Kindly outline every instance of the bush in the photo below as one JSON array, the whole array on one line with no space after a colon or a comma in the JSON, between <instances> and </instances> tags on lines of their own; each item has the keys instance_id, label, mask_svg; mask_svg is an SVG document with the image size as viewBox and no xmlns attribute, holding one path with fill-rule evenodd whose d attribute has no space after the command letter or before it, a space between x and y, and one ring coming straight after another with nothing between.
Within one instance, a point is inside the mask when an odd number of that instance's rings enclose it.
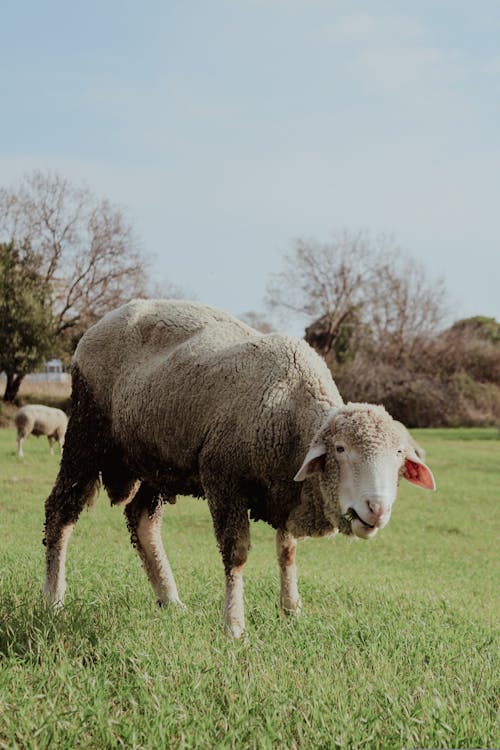
<instances>
[{"instance_id":1,"label":"bush","mask_svg":"<svg viewBox=\"0 0 500 750\"><path fill-rule=\"evenodd\" d=\"M432 337L414 337L403 350L393 346L390 337L375 347L366 336L350 361L339 361L333 348L325 356L344 400L382 403L392 415L410 427L473 426L500 425L500 326L494 319L477 317L458 322L449 329Z\"/></svg>"},{"instance_id":2,"label":"bush","mask_svg":"<svg viewBox=\"0 0 500 750\"><path fill-rule=\"evenodd\" d=\"M475 380L467 373L463 371L449 373L436 371L434 375L429 372L416 372L408 368L402 368L379 362L373 362L358 356L355 361L334 370L334 376L343 398L350 401L363 401L383 404L392 416L410 427L485 426L500 424L500 387L493 383L482 383Z\"/></svg>"}]
</instances>

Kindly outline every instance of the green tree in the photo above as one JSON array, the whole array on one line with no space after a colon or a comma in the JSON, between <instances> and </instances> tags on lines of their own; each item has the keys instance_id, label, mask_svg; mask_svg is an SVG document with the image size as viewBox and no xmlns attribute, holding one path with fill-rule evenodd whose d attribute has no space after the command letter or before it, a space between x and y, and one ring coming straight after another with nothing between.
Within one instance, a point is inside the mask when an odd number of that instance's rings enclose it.
<instances>
[{"instance_id":1,"label":"green tree","mask_svg":"<svg viewBox=\"0 0 500 750\"><path fill-rule=\"evenodd\" d=\"M11 242L0 244L0 371L6 372L6 385L3 401L14 401L24 376L38 367L49 354L53 345L53 324L51 310L50 288L40 275L40 257L26 244L20 247Z\"/></svg>"},{"instance_id":2,"label":"green tree","mask_svg":"<svg viewBox=\"0 0 500 750\"><path fill-rule=\"evenodd\" d=\"M17 187L0 189L0 242L13 240L19 245L27 242L39 258L39 270L41 278L50 285L51 293L53 330L60 352L64 349L71 355L75 343L86 329L110 310L134 297L147 296L146 260L141 251L134 232L123 211L105 199L100 199L85 186L76 185L57 173L36 171L23 178Z\"/></svg>"},{"instance_id":3,"label":"green tree","mask_svg":"<svg viewBox=\"0 0 500 750\"><path fill-rule=\"evenodd\" d=\"M500 344L500 324L495 318L483 316L474 316L455 322L450 330L453 333L469 334L477 338L496 344Z\"/></svg>"}]
</instances>

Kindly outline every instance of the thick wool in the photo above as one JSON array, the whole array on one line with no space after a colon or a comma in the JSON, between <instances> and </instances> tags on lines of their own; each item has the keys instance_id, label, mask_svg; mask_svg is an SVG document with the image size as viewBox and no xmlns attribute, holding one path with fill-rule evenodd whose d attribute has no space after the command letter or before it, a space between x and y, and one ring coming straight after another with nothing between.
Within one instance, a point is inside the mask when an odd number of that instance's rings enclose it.
<instances>
[{"instance_id":1,"label":"thick wool","mask_svg":"<svg viewBox=\"0 0 500 750\"><path fill-rule=\"evenodd\" d=\"M79 344L73 361L78 380L84 380L99 410L111 425L106 456L117 455L115 474L126 473L152 485L161 495L192 494L207 497L217 526L226 526L227 507L241 505L241 512L250 509L251 517L263 519L276 528L283 526L292 507L299 503L301 488L291 481L314 435L332 406L342 406L342 399L322 359L304 342L280 334L262 335L228 315L197 303L137 300L117 310L88 331Z\"/></svg>"}]
</instances>

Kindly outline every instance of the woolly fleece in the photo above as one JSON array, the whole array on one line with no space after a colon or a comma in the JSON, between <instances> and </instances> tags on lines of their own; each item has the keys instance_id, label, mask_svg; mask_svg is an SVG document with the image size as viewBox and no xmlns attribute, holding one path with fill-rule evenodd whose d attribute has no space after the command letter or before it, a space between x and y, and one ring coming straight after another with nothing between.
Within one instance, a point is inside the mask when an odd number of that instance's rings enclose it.
<instances>
[{"instance_id":1,"label":"woolly fleece","mask_svg":"<svg viewBox=\"0 0 500 750\"><path fill-rule=\"evenodd\" d=\"M73 364L86 381L100 411L111 421L110 442L118 446L131 473L155 486L164 495L192 493L212 499L212 506L237 502L238 495L254 518L261 518L275 527L282 527L292 507L300 501L300 489L292 479L306 452L310 441L332 407L343 403L324 361L303 341L279 334L261 334L227 314L195 302L152 300L136 300L109 314L87 332L78 345Z\"/></svg>"}]
</instances>

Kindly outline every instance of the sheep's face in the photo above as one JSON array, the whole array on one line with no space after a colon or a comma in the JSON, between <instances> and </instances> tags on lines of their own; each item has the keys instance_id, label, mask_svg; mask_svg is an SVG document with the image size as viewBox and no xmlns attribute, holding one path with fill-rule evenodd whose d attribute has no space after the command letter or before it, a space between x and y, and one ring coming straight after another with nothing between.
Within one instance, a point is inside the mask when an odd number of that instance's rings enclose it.
<instances>
[{"instance_id":1,"label":"sheep's face","mask_svg":"<svg viewBox=\"0 0 500 750\"><path fill-rule=\"evenodd\" d=\"M352 533L361 538L371 538L388 523L396 496L400 470L403 464L401 449L381 450L366 456L364 451L344 440L336 440L333 447L339 468L338 475L338 499L342 516L350 523Z\"/></svg>"},{"instance_id":2,"label":"sheep's face","mask_svg":"<svg viewBox=\"0 0 500 750\"><path fill-rule=\"evenodd\" d=\"M326 512L331 508L342 517L341 531L366 539L373 538L389 521L401 476L425 489L435 489L434 479L430 470L417 455L409 440L382 407L369 405L351 404L333 413L311 447L305 461L295 478L298 482L316 473Z\"/></svg>"}]
</instances>

